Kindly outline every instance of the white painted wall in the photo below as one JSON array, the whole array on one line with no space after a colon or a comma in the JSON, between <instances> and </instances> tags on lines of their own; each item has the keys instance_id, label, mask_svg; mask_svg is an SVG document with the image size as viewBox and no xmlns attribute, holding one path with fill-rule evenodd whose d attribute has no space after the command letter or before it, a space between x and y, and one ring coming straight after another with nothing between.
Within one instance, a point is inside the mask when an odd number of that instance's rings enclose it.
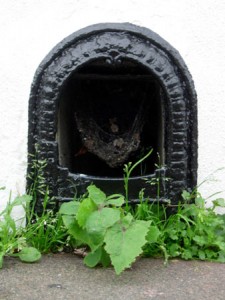
<instances>
[{"instance_id":1,"label":"white painted wall","mask_svg":"<svg viewBox=\"0 0 225 300\"><path fill-rule=\"evenodd\" d=\"M35 71L41 61L50 50L60 41L71 33L86 26L102 22L128 22L147 27L159 34L177 49L184 59L193 77L198 95L199 125L199 183L203 180L212 172L225 165L225 108L224 104L225 84L225 61L224 57L225 41L225 0L118 0L0 0L0 144L0 186L7 186L6 190L0 193L0 211L6 203L10 189L15 193L23 193L25 189L26 159L27 153L28 103L31 82ZM215 192L225 189L225 171L221 170L215 178L219 180L204 184L201 189L202 193L206 197Z\"/></svg>"}]
</instances>

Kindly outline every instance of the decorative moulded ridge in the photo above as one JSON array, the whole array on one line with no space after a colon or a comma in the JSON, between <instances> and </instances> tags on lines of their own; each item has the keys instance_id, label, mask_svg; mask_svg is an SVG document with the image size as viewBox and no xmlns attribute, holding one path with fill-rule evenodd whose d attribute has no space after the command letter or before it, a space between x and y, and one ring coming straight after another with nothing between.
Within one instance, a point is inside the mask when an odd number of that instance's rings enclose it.
<instances>
[{"instance_id":1,"label":"decorative moulded ridge","mask_svg":"<svg viewBox=\"0 0 225 300\"><path fill-rule=\"evenodd\" d=\"M155 188L145 184L143 179L158 176L171 178L162 184L161 197L177 202L183 189L193 188L197 181L197 99L192 78L180 54L168 43L151 30L130 24L113 24L107 23L90 26L72 34L57 45L46 57L36 71L30 93L29 110L28 153L35 153L35 144L39 144L39 158L48 160L45 175L46 181L57 201L65 201L73 197L74 193L83 194L87 185L93 182L108 193L123 192L123 181L122 174L123 164L129 161L136 161L152 146L155 154L131 177L130 194L132 200L138 199L138 190L144 187L146 195L156 199ZM157 161L157 151L160 155L163 167L156 170L154 165Z\"/></svg>"}]
</instances>

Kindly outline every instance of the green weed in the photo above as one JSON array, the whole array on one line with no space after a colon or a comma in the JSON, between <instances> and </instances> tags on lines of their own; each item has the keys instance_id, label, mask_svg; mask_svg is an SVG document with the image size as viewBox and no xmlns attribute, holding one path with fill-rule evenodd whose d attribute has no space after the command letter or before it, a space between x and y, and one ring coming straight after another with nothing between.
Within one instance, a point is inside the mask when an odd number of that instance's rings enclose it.
<instances>
[{"instance_id":1,"label":"green weed","mask_svg":"<svg viewBox=\"0 0 225 300\"><path fill-rule=\"evenodd\" d=\"M224 200L220 198L213 201L213 208L206 208L205 201L200 194L195 192L194 204L190 202L193 201L193 194L185 191L182 195L184 200L178 205L176 213L167 217L165 213L163 218L159 218L152 220L155 227L154 235L157 231L157 238L153 245L151 240L144 246L144 254L147 256L156 256L164 254L166 259L176 257L184 259L195 259L225 262L225 220L224 215L217 215L214 209L219 206L225 206ZM162 212L167 209L162 207Z\"/></svg>"},{"instance_id":2,"label":"green weed","mask_svg":"<svg viewBox=\"0 0 225 300\"><path fill-rule=\"evenodd\" d=\"M54 211L54 199L51 199L50 195L49 190L45 182L44 172L46 165L46 161L39 159L37 154L39 153L38 145L35 146L36 151L34 155L32 155L32 159L30 167L30 173L28 174L28 178L30 182L29 188L27 192L31 197L32 201L25 207L26 213L26 226L23 232L24 236L28 244L38 249L41 253L56 252L62 250L67 243L68 236L64 225L61 217L58 213Z\"/></svg>"},{"instance_id":3,"label":"green weed","mask_svg":"<svg viewBox=\"0 0 225 300\"><path fill-rule=\"evenodd\" d=\"M11 196L8 202L5 209L0 213L0 269L3 265L3 261L4 257L8 256L19 257L21 261L28 262L33 262L39 260L41 256L40 252L35 248L30 246L27 242L26 238L24 237L22 227L17 228L16 221L12 217L12 213L13 209L17 206L21 206L24 208L30 204L31 197L27 195L23 195L25 196L20 196L16 197L12 202L11 200Z\"/></svg>"},{"instance_id":4,"label":"green weed","mask_svg":"<svg viewBox=\"0 0 225 300\"><path fill-rule=\"evenodd\" d=\"M88 188L88 196L82 200L82 202L75 201L68 203L63 203L59 211L68 230L68 233L77 241L77 245L88 247L89 252L84 259L84 263L91 268L99 264L107 267L111 262L117 274L119 274L126 268L130 267L131 263L142 253L142 247L146 242L145 237L147 234L151 221L135 220L133 216L121 207L124 203L124 197L116 194L107 197L104 192L99 189L94 185L90 185Z\"/></svg>"},{"instance_id":5,"label":"green weed","mask_svg":"<svg viewBox=\"0 0 225 300\"><path fill-rule=\"evenodd\" d=\"M148 153L135 163L133 165L132 162L128 162L130 163L124 165L124 170L123 168L124 174L124 181L125 199L125 203L126 209L128 212L130 208L129 203L129 180L132 173L135 168L139 165L151 155L153 151L153 149L151 149Z\"/></svg>"},{"instance_id":6,"label":"green weed","mask_svg":"<svg viewBox=\"0 0 225 300\"><path fill-rule=\"evenodd\" d=\"M27 223L23 233L26 240L28 244L36 248L42 253L46 253L53 252L62 251L67 243L67 233L66 228L63 223L61 216L51 208L49 208L49 204L51 203L52 199L50 199L48 189L46 189L42 206L41 213L37 213L34 209L35 203L31 205L26 206Z\"/></svg>"},{"instance_id":7,"label":"green weed","mask_svg":"<svg viewBox=\"0 0 225 300\"><path fill-rule=\"evenodd\" d=\"M164 205L159 204L161 182L165 179L160 177L146 181L146 184L155 185L157 194L156 201L151 203L144 193L144 188L139 193L139 202L134 208L129 202L129 180L133 170L145 160L152 152L152 149L144 157L134 164L130 163L124 166L124 185L125 195L114 194L107 196L104 192L94 185L90 185L87 189L87 193L81 198L61 205L59 212L55 212L49 204L54 200L49 196L49 192L44 179L45 162L38 160L34 155L34 162L31 168L29 195L20 196L9 202L6 207L0 214L0 267L2 267L4 256L18 256L22 261L31 262L39 260L42 253L61 251L65 249L68 245L78 251L81 247L85 265L92 267L100 264L105 267L112 265L118 275L128 267L141 255L149 257L164 257L167 264L169 258L177 257L183 259L197 259L221 262L225 262L225 215L219 215L215 212L217 207L225 207L225 199L219 198L212 201L212 207L208 208L205 201L196 188L193 192L183 191L180 202L177 206L174 214L166 214L170 204ZM15 206L22 206L26 213L26 227L18 226L12 217L12 211ZM36 213L37 201L42 212Z\"/></svg>"}]
</instances>

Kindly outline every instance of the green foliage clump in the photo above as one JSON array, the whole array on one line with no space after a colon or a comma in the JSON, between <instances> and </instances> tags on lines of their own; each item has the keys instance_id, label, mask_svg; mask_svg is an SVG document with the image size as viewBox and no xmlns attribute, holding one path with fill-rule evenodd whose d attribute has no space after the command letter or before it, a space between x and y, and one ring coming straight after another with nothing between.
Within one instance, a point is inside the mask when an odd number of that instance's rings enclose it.
<instances>
[{"instance_id":1,"label":"green foliage clump","mask_svg":"<svg viewBox=\"0 0 225 300\"><path fill-rule=\"evenodd\" d=\"M148 184L155 185L157 194L155 202L151 203L149 198L145 198L144 189L139 192L139 204L131 206L129 202L129 179L133 170L151 154L152 150L135 164L129 163L124 166L124 180L125 196L118 194L107 196L104 192L94 185L90 185L87 189L87 194L83 198L62 204L58 212L53 210L50 205L52 200L44 179L45 162L38 160L35 155L29 178L32 181L27 195L19 196L9 201L6 207L0 214L0 268L2 268L4 256L11 256L17 257L26 262L38 261L43 253L62 251L69 248L84 256L84 263L91 268L101 264L104 268L112 264L117 275L129 268L140 255L150 257L164 257L166 264L169 258L196 259L221 262L225 262L225 215L216 214L216 207L225 207L225 200L220 198L213 201L213 207L207 207L205 201L197 190L190 193L184 190L180 203L174 207L169 202L165 205L159 205L161 181L169 179L157 177L145 182ZM26 215L26 227L20 226L12 217L12 212L15 206L22 206ZM167 213L173 207L173 213Z\"/></svg>"},{"instance_id":2,"label":"green foliage clump","mask_svg":"<svg viewBox=\"0 0 225 300\"><path fill-rule=\"evenodd\" d=\"M41 257L41 253L55 252L63 249L68 244L67 240L68 236L66 228L63 224L62 218L58 213L53 211L50 207L51 200L49 196L48 188L45 183L44 174L44 170L46 165L45 161L37 159L36 155L34 154L30 168L30 173L28 177L31 183L26 195L16 197L12 202L11 200L11 196L4 210L0 214L0 268L2 268L4 256L9 256L18 257L25 262L33 262L38 261ZM18 206L23 208L25 215L19 220L15 220L12 216L12 210ZM37 213L36 209L38 200L42 200L39 204L41 213Z\"/></svg>"},{"instance_id":3,"label":"green foliage clump","mask_svg":"<svg viewBox=\"0 0 225 300\"><path fill-rule=\"evenodd\" d=\"M41 257L41 253L37 249L33 247L28 244L26 238L24 237L23 230L21 226L17 226L16 222L12 216L13 209L17 206L21 206L24 208L30 204L31 197L27 195L23 195L25 196L20 196L16 197L13 201L9 200L7 204L5 209L0 213L0 269L3 265L3 260L5 256L19 257L21 261L28 262L33 262L38 261Z\"/></svg>"},{"instance_id":4,"label":"green foliage clump","mask_svg":"<svg viewBox=\"0 0 225 300\"><path fill-rule=\"evenodd\" d=\"M35 204L32 197L32 205L27 205L25 209L26 209L26 226L23 230L23 234L28 244L37 249L42 253L57 252L63 250L67 244L67 240L68 236L66 228L63 223L61 216L56 212L54 210L50 205L52 201L49 196L48 189L46 189L42 205L41 213L37 213L34 208Z\"/></svg>"},{"instance_id":5,"label":"green foliage clump","mask_svg":"<svg viewBox=\"0 0 225 300\"><path fill-rule=\"evenodd\" d=\"M88 267L93 267L99 264L107 267L111 262L117 274L120 274L124 269L129 267L142 252L142 248L146 242L146 237L151 221L135 220L131 213L126 213L122 206L124 203L124 197L116 194L109 197L106 196L104 192L99 189L94 185L90 185L88 188L88 196L81 202L75 201L68 203L63 203L59 211L70 235L77 241L77 246L88 246L90 252L84 257L84 262Z\"/></svg>"},{"instance_id":6,"label":"green foliage clump","mask_svg":"<svg viewBox=\"0 0 225 300\"><path fill-rule=\"evenodd\" d=\"M37 249L42 253L45 253L61 251L68 243L67 239L68 237L67 233L66 228L63 223L61 216L55 210L54 199L50 198L48 186L46 184L44 172L46 167L46 160L38 159L39 149L38 145L35 145L35 154L31 155L32 161L29 167L29 172L28 176L29 186L27 192L31 198L31 200L29 204L25 206L26 218L26 226L23 231L24 238L25 238L28 244Z\"/></svg>"},{"instance_id":7,"label":"green foliage clump","mask_svg":"<svg viewBox=\"0 0 225 300\"><path fill-rule=\"evenodd\" d=\"M216 207L224 207L225 203L223 199L217 199L213 201L213 207L207 208L205 204L205 201L200 194L195 192L191 194L186 191L182 193L183 201L178 205L176 213L172 214L167 217L165 213L165 208L161 206L159 215L153 213L152 224L154 224L154 230L155 240L152 244L152 239L145 245L144 252L145 256L160 256L163 252L166 259L176 257L184 259L196 259L214 261L225 262L225 216L217 214L215 210ZM153 210L152 209L151 205L149 205L149 211ZM194 201L190 202L194 197Z\"/></svg>"}]
</instances>

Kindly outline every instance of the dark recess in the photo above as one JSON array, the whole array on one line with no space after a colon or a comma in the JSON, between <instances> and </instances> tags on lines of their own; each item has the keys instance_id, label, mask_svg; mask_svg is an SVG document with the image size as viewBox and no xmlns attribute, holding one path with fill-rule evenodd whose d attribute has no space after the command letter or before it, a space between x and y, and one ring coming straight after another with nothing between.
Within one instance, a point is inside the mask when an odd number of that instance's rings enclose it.
<instances>
[{"instance_id":1,"label":"dark recess","mask_svg":"<svg viewBox=\"0 0 225 300\"><path fill-rule=\"evenodd\" d=\"M128 61L116 67L113 67L100 61L94 61L72 74L64 86L59 101L58 131L60 136L59 143L59 164L63 167L67 167L71 173L79 173L96 176L122 177L124 163L131 161L136 162L152 148L154 149L153 154L138 168L134 171L133 175L138 176L153 173L155 169L155 164L158 159L158 153L163 161L162 120L163 103L160 97L162 90L156 80L151 73L142 66ZM81 113L88 128L90 118L94 119L99 127L106 133L106 140L111 138L110 133L115 138L122 136L131 129L138 113L142 114L141 117L143 125L140 128L140 143L137 150L132 152L128 155L127 159L123 160L113 167L109 166L105 160L90 152L85 146L78 129L75 117L77 110ZM90 135L93 129L90 123ZM118 157L120 154L120 148L118 147Z\"/></svg>"}]
</instances>

